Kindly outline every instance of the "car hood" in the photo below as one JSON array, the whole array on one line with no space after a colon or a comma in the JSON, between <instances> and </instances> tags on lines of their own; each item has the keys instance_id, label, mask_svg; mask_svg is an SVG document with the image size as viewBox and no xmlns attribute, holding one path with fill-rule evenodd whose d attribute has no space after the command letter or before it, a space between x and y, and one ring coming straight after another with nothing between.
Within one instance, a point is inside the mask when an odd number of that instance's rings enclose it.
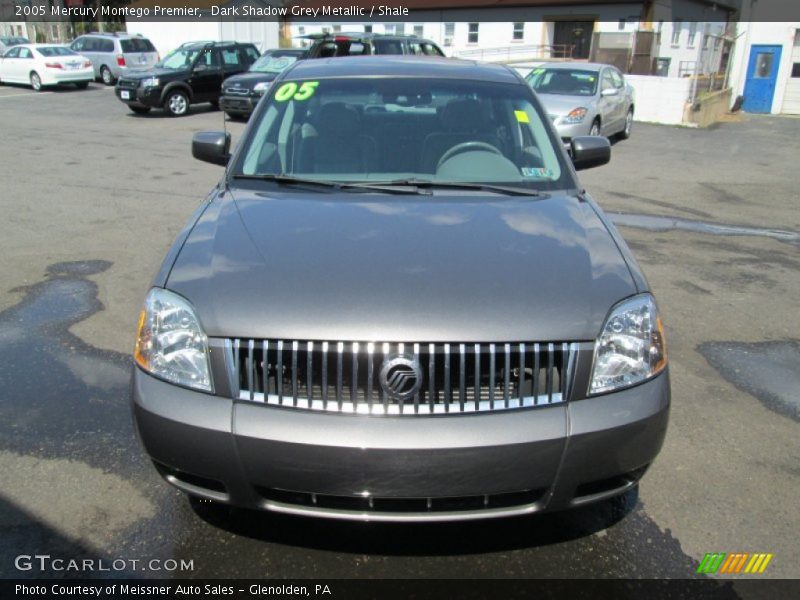
<instances>
[{"instance_id":1,"label":"car hood","mask_svg":"<svg viewBox=\"0 0 800 600\"><path fill-rule=\"evenodd\" d=\"M554 116L562 116L567 114L574 109L579 107L590 108L594 106L595 102L595 97L591 96L564 95L550 94L540 94L538 96L548 114Z\"/></svg>"},{"instance_id":2,"label":"car hood","mask_svg":"<svg viewBox=\"0 0 800 600\"><path fill-rule=\"evenodd\" d=\"M187 238L171 270L166 286L192 301L208 336L277 339L413 342L418 341L574 341L595 339L612 304L637 292L627 263L591 204L566 195L554 195L541 199L476 194L419 196L392 196L380 194L272 193L238 189L212 201Z\"/></svg>"},{"instance_id":3,"label":"car hood","mask_svg":"<svg viewBox=\"0 0 800 600\"><path fill-rule=\"evenodd\" d=\"M235 75L225 79L224 84L227 87L235 87L237 84L243 88L252 89L258 83L270 81L274 80L279 75L276 73L252 72L247 72L241 74Z\"/></svg>"}]
</instances>

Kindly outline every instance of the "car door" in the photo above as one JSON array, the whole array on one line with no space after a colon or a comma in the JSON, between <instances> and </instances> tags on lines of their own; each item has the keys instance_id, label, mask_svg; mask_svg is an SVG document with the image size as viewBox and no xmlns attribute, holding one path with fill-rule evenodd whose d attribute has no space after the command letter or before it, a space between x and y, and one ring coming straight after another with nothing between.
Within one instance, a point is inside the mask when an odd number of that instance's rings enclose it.
<instances>
[{"instance_id":1,"label":"car door","mask_svg":"<svg viewBox=\"0 0 800 600\"><path fill-rule=\"evenodd\" d=\"M223 79L223 73L219 51L215 48L206 48L198 57L195 62L193 68L192 73L188 81L193 91L193 98L194 102L206 102L218 100Z\"/></svg>"},{"instance_id":2,"label":"car door","mask_svg":"<svg viewBox=\"0 0 800 600\"><path fill-rule=\"evenodd\" d=\"M15 71L16 80L22 83L30 83L30 72L37 70L36 61L32 50L26 47L20 47L18 57L15 61L16 62Z\"/></svg>"},{"instance_id":3,"label":"car door","mask_svg":"<svg viewBox=\"0 0 800 600\"><path fill-rule=\"evenodd\" d=\"M621 90L616 87L610 68L604 68L601 73L600 82L600 96L598 101L599 111L601 118L603 135L610 135L619 128L620 117L620 106L622 99Z\"/></svg>"},{"instance_id":4,"label":"car door","mask_svg":"<svg viewBox=\"0 0 800 600\"><path fill-rule=\"evenodd\" d=\"M615 87L619 90L618 115L618 127L621 132L624 128L628 109L632 103L631 88L627 86L624 78L620 71L613 67L610 71Z\"/></svg>"},{"instance_id":5,"label":"car door","mask_svg":"<svg viewBox=\"0 0 800 600\"><path fill-rule=\"evenodd\" d=\"M2 60L0 63L0 79L10 82L15 82L19 81L17 72L19 60L18 56L19 52L19 47L12 47L4 53Z\"/></svg>"}]
</instances>

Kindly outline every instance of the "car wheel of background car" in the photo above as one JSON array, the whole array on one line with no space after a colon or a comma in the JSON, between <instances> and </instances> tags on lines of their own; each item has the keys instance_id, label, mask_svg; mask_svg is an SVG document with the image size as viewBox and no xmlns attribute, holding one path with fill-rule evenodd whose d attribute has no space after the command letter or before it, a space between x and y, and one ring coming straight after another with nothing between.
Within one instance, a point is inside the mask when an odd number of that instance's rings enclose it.
<instances>
[{"instance_id":1,"label":"car wheel of background car","mask_svg":"<svg viewBox=\"0 0 800 600\"><path fill-rule=\"evenodd\" d=\"M600 121L596 118L592 124L589 134L591 136L599 136L601 132L601 128Z\"/></svg>"},{"instance_id":2,"label":"car wheel of background car","mask_svg":"<svg viewBox=\"0 0 800 600\"><path fill-rule=\"evenodd\" d=\"M173 91L166 97L165 107L171 116L183 116L188 112L189 102L187 95L181 91Z\"/></svg>"},{"instance_id":3,"label":"car wheel of background car","mask_svg":"<svg viewBox=\"0 0 800 600\"><path fill-rule=\"evenodd\" d=\"M227 117L231 120L237 120L235 121L242 120L243 116L239 114L231 112L226 112Z\"/></svg>"},{"instance_id":4,"label":"car wheel of background car","mask_svg":"<svg viewBox=\"0 0 800 600\"><path fill-rule=\"evenodd\" d=\"M100 72L101 80L105 85L109 86L114 84L115 80L113 75L107 66L102 66Z\"/></svg>"},{"instance_id":5,"label":"car wheel of background car","mask_svg":"<svg viewBox=\"0 0 800 600\"><path fill-rule=\"evenodd\" d=\"M620 139L628 139L631 133L633 121L633 108L630 108L628 111L626 116L624 129L619 134Z\"/></svg>"},{"instance_id":6,"label":"car wheel of background car","mask_svg":"<svg viewBox=\"0 0 800 600\"><path fill-rule=\"evenodd\" d=\"M87 89L89 84L88 82L79 82L75 84L75 85L77 89Z\"/></svg>"},{"instance_id":7,"label":"car wheel of background car","mask_svg":"<svg viewBox=\"0 0 800 600\"><path fill-rule=\"evenodd\" d=\"M136 113L137 114L146 114L150 112L151 108L152 107L142 106L129 106L132 112Z\"/></svg>"},{"instance_id":8,"label":"car wheel of background car","mask_svg":"<svg viewBox=\"0 0 800 600\"><path fill-rule=\"evenodd\" d=\"M217 101L211 101L210 104L213 110L219 110L219 102Z\"/></svg>"},{"instance_id":9,"label":"car wheel of background car","mask_svg":"<svg viewBox=\"0 0 800 600\"><path fill-rule=\"evenodd\" d=\"M32 72L30 76L30 84L34 91L41 91L42 85L40 76L36 72Z\"/></svg>"}]
</instances>

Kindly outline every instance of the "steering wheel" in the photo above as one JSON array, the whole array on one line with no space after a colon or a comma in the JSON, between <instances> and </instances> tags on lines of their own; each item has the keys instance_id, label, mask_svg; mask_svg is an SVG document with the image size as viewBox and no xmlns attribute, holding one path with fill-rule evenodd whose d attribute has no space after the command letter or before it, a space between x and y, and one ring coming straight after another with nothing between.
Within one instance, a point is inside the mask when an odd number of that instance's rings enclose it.
<instances>
[{"instance_id":1,"label":"steering wheel","mask_svg":"<svg viewBox=\"0 0 800 600\"><path fill-rule=\"evenodd\" d=\"M465 152L480 150L487 151L498 155L503 156L502 152L499 149L492 145L484 142L476 141L468 141L456 145L447 150L438 161L436 169L438 171L442 164L452 157Z\"/></svg>"}]
</instances>

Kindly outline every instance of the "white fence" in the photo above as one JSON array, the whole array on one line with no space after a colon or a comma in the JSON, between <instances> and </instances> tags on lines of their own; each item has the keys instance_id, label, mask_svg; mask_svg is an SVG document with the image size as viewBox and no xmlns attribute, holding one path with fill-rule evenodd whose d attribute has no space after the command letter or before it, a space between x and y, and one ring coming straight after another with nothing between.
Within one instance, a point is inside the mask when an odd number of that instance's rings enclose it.
<instances>
[{"instance_id":1,"label":"white fence","mask_svg":"<svg viewBox=\"0 0 800 600\"><path fill-rule=\"evenodd\" d=\"M635 88L635 120L665 124L683 124L684 110L691 93L691 78L662 77L641 75L625 75L626 80Z\"/></svg>"}]
</instances>

